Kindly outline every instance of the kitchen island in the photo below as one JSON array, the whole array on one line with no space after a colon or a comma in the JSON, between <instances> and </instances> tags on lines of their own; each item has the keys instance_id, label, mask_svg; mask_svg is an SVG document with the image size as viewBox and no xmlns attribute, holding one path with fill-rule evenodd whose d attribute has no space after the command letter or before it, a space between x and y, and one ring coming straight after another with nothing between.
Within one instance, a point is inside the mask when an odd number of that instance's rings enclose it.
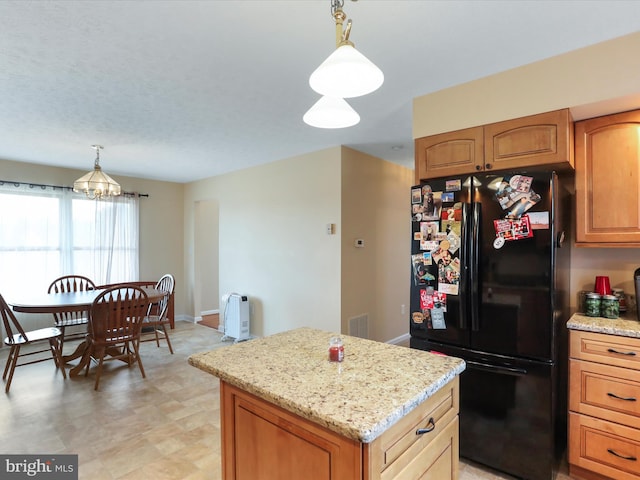
<instances>
[{"instance_id":1,"label":"kitchen island","mask_svg":"<svg viewBox=\"0 0 640 480\"><path fill-rule=\"evenodd\" d=\"M189 356L189 364L220 378L222 451L222 478L226 480L291 479L357 480L415 478L454 479L458 476L458 376L465 368L464 360L343 335L345 353L343 362L329 362L328 357L329 338L336 334L310 328L301 328Z\"/></svg>"}]
</instances>

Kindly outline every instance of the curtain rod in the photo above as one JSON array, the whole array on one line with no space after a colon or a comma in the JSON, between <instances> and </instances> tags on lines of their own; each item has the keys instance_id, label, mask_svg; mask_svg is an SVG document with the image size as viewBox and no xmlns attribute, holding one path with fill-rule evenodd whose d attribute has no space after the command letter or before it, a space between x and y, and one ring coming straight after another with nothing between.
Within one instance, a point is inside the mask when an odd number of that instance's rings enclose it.
<instances>
[{"instance_id":1,"label":"curtain rod","mask_svg":"<svg viewBox=\"0 0 640 480\"><path fill-rule=\"evenodd\" d=\"M8 184L13 185L17 187L21 185L26 185L30 187L30 188L39 187L43 189L48 188L66 190L73 190L73 187L44 184L35 183L3 180L0 180L0 185ZM128 196L149 197L149 194L143 194L132 192L122 192L122 195Z\"/></svg>"}]
</instances>

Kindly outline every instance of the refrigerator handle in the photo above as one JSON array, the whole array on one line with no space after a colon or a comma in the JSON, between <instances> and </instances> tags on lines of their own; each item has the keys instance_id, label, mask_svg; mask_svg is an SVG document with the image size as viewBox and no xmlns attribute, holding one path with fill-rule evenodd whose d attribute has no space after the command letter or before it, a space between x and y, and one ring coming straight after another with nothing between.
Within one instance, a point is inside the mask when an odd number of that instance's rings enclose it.
<instances>
[{"instance_id":1,"label":"refrigerator handle","mask_svg":"<svg viewBox=\"0 0 640 480\"><path fill-rule=\"evenodd\" d=\"M479 263L480 253L479 251L481 243L480 234L480 209L481 205L475 202L471 204L470 227L470 236L468 245L469 253L469 307L469 314L471 318L471 331L478 331L480 327L480 322L479 313L480 303L478 282L479 280Z\"/></svg>"},{"instance_id":2,"label":"refrigerator handle","mask_svg":"<svg viewBox=\"0 0 640 480\"><path fill-rule=\"evenodd\" d=\"M460 314L458 320L458 328L462 329L466 329L469 324L469 302L464 300L468 298L470 283L470 271L469 252L471 223L469 214L470 210L470 203L462 203L462 224L461 235L462 247L460 250L460 256L461 272L459 286L459 296L461 303Z\"/></svg>"},{"instance_id":3,"label":"refrigerator handle","mask_svg":"<svg viewBox=\"0 0 640 480\"><path fill-rule=\"evenodd\" d=\"M527 370L522 368L511 367L495 365L466 360L466 364L471 368L475 368L476 369L494 373L516 376L521 376L527 374Z\"/></svg>"}]
</instances>

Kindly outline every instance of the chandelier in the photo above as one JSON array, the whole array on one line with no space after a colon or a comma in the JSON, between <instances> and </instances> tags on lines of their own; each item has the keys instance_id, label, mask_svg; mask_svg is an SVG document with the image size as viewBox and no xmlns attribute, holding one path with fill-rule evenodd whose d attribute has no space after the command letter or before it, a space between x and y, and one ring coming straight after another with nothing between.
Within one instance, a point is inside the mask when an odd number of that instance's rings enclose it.
<instances>
[{"instance_id":1,"label":"chandelier","mask_svg":"<svg viewBox=\"0 0 640 480\"><path fill-rule=\"evenodd\" d=\"M344 99L361 96L372 92L378 89L384 81L384 76L382 71L362 54L356 50L353 43L349 39L352 21L348 19L346 27L343 32L343 25L346 15L343 11L344 0L331 0L331 13L336 23L336 49L310 76L309 83L312 89L323 96L310 110L305 113L303 120L311 126L322 128L343 128L357 124L361 118Z\"/></svg>"},{"instance_id":2,"label":"chandelier","mask_svg":"<svg viewBox=\"0 0 640 480\"><path fill-rule=\"evenodd\" d=\"M108 175L103 172L99 164L100 156L99 151L105 147L99 145L91 145L96 151L96 157L94 165L94 169L75 181L73 187L73 192L84 192L88 198L97 199L108 196L116 196L121 194L121 188L119 184Z\"/></svg>"}]
</instances>

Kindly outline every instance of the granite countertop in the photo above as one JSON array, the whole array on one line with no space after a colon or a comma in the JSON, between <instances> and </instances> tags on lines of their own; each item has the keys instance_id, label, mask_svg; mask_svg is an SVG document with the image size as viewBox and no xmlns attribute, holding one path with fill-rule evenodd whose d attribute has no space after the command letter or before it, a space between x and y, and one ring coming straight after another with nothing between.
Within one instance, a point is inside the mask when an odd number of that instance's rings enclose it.
<instances>
[{"instance_id":1,"label":"granite countertop","mask_svg":"<svg viewBox=\"0 0 640 480\"><path fill-rule=\"evenodd\" d=\"M630 337L640 338L640 323L635 316L629 315L625 318L610 319L601 317L590 317L580 313L575 313L567 323L567 328L575 330L579 330L616 335Z\"/></svg>"},{"instance_id":2,"label":"granite countertop","mask_svg":"<svg viewBox=\"0 0 640 480\"><path fill-rule=\"evenodd\" d=\"M369 443L432 395L466 368L463 359L433 354L423 351L342 335L345 353L343 362L329 362L328 357L329 340L335 333L305 327L192 355L187 359L191 365L212 374L229 383L300 416L362 443Z\"/></svg>"}]
</instances>

